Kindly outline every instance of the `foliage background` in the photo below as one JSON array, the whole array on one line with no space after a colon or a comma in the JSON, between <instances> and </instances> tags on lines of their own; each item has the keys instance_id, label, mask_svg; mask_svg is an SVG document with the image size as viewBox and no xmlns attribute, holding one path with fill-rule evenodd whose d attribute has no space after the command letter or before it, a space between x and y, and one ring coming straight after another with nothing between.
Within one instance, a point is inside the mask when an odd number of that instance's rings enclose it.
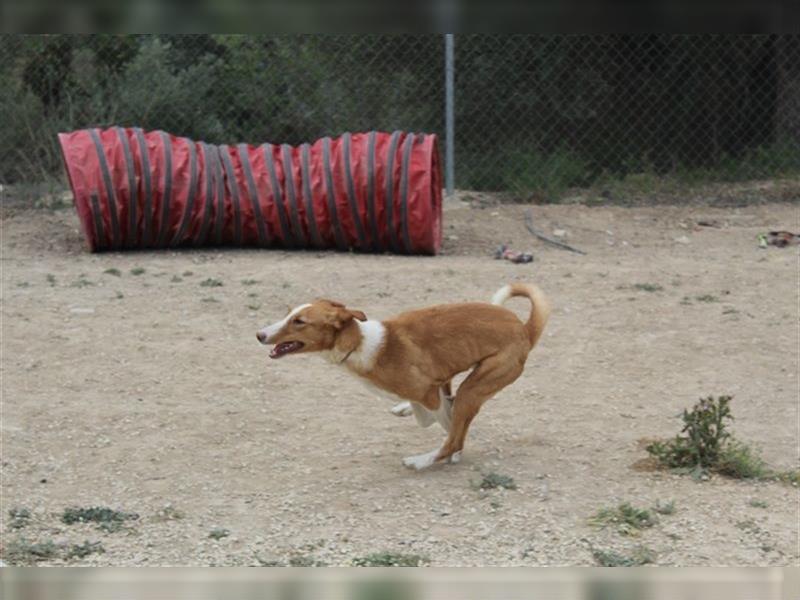
<instances>
[{"instance_id":1,"label":"foliage background","mask_svg":"<svg viewBox=\"0 0 800 600\"><path fill-rule=\"evenodd\" d=\"M455 56L456 185L460 188L509 192L521 198L557 199L565 190L646 175L689 182L729 181L790 176L800 174L800 35L677 35L655 34L570 36L456 35ZM444 41L442 35L288 35L197 35L3 35L0 39L0 183L34 183L62 176L55 133L92 126L134 125L216 143L273 141L295 144L348 131L405 129L444 133Z\"/></svg>"}]
</instances>

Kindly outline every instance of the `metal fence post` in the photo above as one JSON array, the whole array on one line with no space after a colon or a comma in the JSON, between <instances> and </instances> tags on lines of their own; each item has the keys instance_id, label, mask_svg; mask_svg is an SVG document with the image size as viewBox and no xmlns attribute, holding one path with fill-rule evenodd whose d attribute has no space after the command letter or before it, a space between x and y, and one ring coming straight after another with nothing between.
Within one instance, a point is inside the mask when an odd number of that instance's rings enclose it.
<instances>
[{"instance_id":1,"label":"metal fence post","mask_svg":"<svg viewBox=\"0 0 800 600\"><path fill-rule=\"evenodd\" d=\"M446 192L447 196L452 196L454 189L454 34L445 34L445 143L445 176Z\"/></svg>"}]
</instances>

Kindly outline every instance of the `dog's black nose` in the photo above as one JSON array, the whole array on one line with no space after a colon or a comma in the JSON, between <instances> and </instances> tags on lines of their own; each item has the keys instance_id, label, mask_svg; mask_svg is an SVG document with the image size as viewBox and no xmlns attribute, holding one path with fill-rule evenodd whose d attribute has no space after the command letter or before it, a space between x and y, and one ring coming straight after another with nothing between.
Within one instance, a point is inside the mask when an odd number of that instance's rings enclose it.
<instances>
[{"instance_id":1,"label":"dog's black nose","mask_svg":"<svg viewBox=\"0 0 800 600\"><path fill-rule=\"evenodd\" d=\"M267 337L265 333L261 331L257 332L257 337L258 341L262 343L266 343L266 341Z\"/></svg>"}]
</instances>

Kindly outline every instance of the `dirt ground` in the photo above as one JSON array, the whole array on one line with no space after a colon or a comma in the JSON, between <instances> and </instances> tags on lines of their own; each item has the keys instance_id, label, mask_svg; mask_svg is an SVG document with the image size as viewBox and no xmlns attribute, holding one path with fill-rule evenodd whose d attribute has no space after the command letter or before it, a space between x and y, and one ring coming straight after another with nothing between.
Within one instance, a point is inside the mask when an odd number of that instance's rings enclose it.
<instances>
[{"instance_id":1,"label":"dirt ground","mask_svg":"<svg viewBox=\"0 0 800 600\"><path fill-rule=\"evenodd\" d=\"M798 204L780 203L721 208L707 206L634 208L569 205L532 207L537 227L587 251L585 257L542 244L525 231L522 205L496 205L490 198L463 194L445 203L445 246L441 257L412 257L246 250L159 251L92 255L85 251L74 210L4 209L2 228L2 544L5 561L20 542L101 543L105 551L80 558L50 558L37 564L168 565L350 564L359 557L382 551L421 555L429 565L592 565L595 549L631 554L639 546L652 550L657 565L797 565L800 558L798 489L788 484L712 478L701 482L669 472L638 469L643 439L678 434L681 410L705 395L732 394L735 436L759 449L772 468L798 468L798 266L798 248L759 249L756 234L774 228L800 230ZM286 308L319 296L338 299L378 320L412 307L453 301L488 300L499 287L512 280L537 282L554 305L550 322L522 377L487 404L471 428L462 463L414 473L402 467L400 458L433 449L443 437L437 425L427 429L388 413L392 403L317 356L303 355L272 362L254 337L257 328L284 315ZM627 502L643 509L672 500L677 510L635 537L587 522L599 509ZM140 515L118 532L60 522L65 507L106 506ZM501 241L536 254L532 265L492 260L493 249ZM488 472L513 477L519 489L480 491L475 484ZM32 517L19 529L6 515L15 506L29 509ZM216 527L231 532L218 540L208 536ZM516 300L510 306L524 315L528 305Z\"/></svg>"}]
</instances>

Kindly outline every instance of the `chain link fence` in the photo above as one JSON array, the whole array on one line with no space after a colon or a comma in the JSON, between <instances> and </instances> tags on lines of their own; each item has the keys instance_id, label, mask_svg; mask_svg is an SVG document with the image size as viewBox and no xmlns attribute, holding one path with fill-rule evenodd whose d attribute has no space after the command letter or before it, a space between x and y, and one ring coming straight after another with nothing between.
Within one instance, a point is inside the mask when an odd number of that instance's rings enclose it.
<instances>
[{"instance_id":1,"label":"chain link fence","mask_svg":"<svg viewBox=\"0 0 800 600\"><path fill-rule=\"evenodd\" d=\"M456 188L505 192L519 199L555 200L575 189L648 184L655 179L685 182L732 181L800 175L800 35L607 35L585 36L455 35L454 57L455 184ZM445 140L445 40L443 35L273 36L203 35L2 35L0 49L0 183L31 184L63 176L55 133L93 126L134 125L215 143L268 141L295 144L347 131L402 130L434 132Z\"/></svg>"},{"instance_id":2,"label":"chain link fence","mask_svg":"<svg viewBox=\"0 0 800 600\"><path fill-rule=\"evenodd\" d=\"M665 35L541 36L474 36L456 36L456 110L455 149L459 187L524 192L544 200L558 196L571 188L593 186L604 189L648 187L658 178L679 182L734 181L782 176L800 173L800 36Z\"/></svg>"}]
</instances>

